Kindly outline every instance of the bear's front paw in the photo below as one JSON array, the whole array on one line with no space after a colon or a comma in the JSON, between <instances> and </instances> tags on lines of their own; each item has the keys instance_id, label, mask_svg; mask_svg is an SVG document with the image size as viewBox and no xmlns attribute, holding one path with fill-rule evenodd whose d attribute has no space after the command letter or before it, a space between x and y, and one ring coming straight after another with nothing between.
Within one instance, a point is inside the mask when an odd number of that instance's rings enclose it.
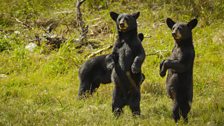
<instances>
[{"instance_id":1,"label":"bear's front paw","mask_svg":"<svg viewBox=\"0 0 224 126\"><path fill-rule=\"evenodd\" d=\"M166 60L163 60L160 64L160 76L163 77L166 75L166 71L165 66Z\"/></svg>"},{"instance_id":2,"label":"bear's front paw","mask_svg":"<svg viewBox=\"0 0 224 126\"><path fill-rule=\"evenodd\" d=\"M166 75L166 71L161 71L160 74L161 77L164 77Z\"/></svg>"},{"instance_id":3,"label":"bear's front paw","mask_svg":"<svg viewBox=\"0 0 224 126\"><path fill-rule=\"evenodd\" d=\"M160 72L164 64L165 60L163 60L160 64Z\"/></svg>"},{"instance_id":4,"label":"bear's front paw","mask_svg":"<svg viewBox=\"0 0 224 126\"><path fill-rule=\"evenodd\" d=\"M112 70L114 68L115 64L114 59L113 61L113 56L112 55L108 55L107 57L106 55L106 65L107 69Z\"/></svg>"},{"instance_id":5,"label":"bear's front paw","mask_svg":"<svg viewBox=\"0 0 224 126\"><path fill-rule=\"evenodd\" d=\"M140 72L140 68L135 65L132 65L131 69L132 73L139 73Z\"/></svg>"},{"instance_id":6,"label":"bear's front paw","mask_svg":"<svg viewBox=\"0 0 224 126\"><path fill-rule=\"evenodd\" d=\"M112 70L114 68L115 64L116 63L112 62L107 64L107 69Z\"/></svg>"}]
</instances>

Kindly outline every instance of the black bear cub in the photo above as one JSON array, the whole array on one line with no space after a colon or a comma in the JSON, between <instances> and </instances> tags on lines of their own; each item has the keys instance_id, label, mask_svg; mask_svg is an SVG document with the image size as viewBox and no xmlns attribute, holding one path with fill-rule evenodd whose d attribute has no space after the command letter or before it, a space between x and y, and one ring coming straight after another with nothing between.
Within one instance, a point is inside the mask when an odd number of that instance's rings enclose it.
<instances>
[{"instance_id":1,"label":"black bear cub","mask_svg":"<svg viewBox=\"0 0 224 126\"><path fill-rule=\"evenodd\" d=\"M85 98L88 93L91 94L98 88L99 88L100 84L104 84L111 83L111 75L112 69L108 69L107 67L107 63L106 56L107 58L110 54L106 55L97 56L88 60L80 67L79 72L79 77L80 83L79 90L78 94L79 98ZM144 38L144 35L141 33L139 33L138 36L141 42ZM142 74L141 83L143 82L145 77L144 74Z\"/></svg>"},{"instance_id":2,"label":"black bear cub","mask_svg":"<svg viewBox=\"0 0 224 126\"><path fill-rule=\"evenodd\" d=\"M193 67L195 54L192 37L192 30L197 24L197 19L194 19L187 23L177 23L172 20L173 19L167 18L166 22L168 26L172 31L172 35L175 41L175 45L172 51L171 57L166 60L163 60L160 65L160 76L163 77L166 75L166 71L168 71L168 73L166 83L167 90L168 94L173 101L173 108L172 112L173 114L173 118L177 123L180 118L180 114L182 116L185 122L188 122L188 118L187 116L191 108L191 105L193 97Z\"/></svg>"},{"instance_id":3,"label":"black bear cub","mask_svg":"<svg viewBox=\"0 0 224 126\"><path fill-rule=\"evenodd\" d=\"M113 68L111 77L113 82L115 83L115 87L113 93L112 110L114 114L114 115L118 117L122 112L122 110L125 105L129 105L129 106L132 111L133 115L140 115L140 97L141 99L140 90L140 86L142 74L141 69L141 67L145 58L145 52L141 43L137 35L137 23L136 21L140 14L139 12L131 14L118 14L114 12L110 12L110 15L112 19L116 22L116 24L118 35L117 39L113 48L113 50L110 58L112 59L110 63L108 64L108 68Z\"/></svg>"},{"instance_id":4,"label":"black bear cub","mask_svg":"<svg viewBox=\"0 0 224 126\"><path fill-rule=\"evenodd\" d=\"M78 94L79 98L85 98L88 94L92 94L100 85L102 83L104 84L111 83L111 71L113 70L107 69L106 65L107 66L106 60L105 60L107 55L102 55L100 56L99 56L92 58L88 60L83 64L82 65L79 70L79 79L80 81L79 90Z\"/></svg>"}]
</instances>

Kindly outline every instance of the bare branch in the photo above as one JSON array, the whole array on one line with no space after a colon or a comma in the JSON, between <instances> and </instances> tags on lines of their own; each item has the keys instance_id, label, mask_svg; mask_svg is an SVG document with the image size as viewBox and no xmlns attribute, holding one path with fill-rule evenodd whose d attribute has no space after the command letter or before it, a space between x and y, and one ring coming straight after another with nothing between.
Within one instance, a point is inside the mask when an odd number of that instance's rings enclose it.
<instances>
[{"instance_id":1,"label":"bare branch","mask_svg":"<svg viewBox=\"0 0 224 126\"><path fill-rule=\"evenodd\" d=\"M76 15L78 26L80 26L80 34L79 41L81 42L86 41L87 37L88 29L88 25L85 25L85 23L82 18L82 14L80 9L81 5L86 1L84 0L77 0L76 7Z\"/></svg>"},{"instance_id":2,"label":"bare branch","mask_svg":"<svg viewBox=\"0 0 224 126\"><path fill-rule=\"evenodd\" d=\"M163 53L164 52L168 52L168 50L155 50L155 51L151 53L147 53L146 56L155 55L163 56L162 52Z\"/></svg>"},{"instance_id":3,"label":"bare branch","mask_svg":"<svg viewBox=\"0 0 224 126\"><path fill-rule=\"evenodd\" d=\"M31 26L30 26L26 23L22 21L21 21L17 18L15 18L16 21L24 26L29 29L31 29Z\"/></svg>"},{"instance_id":4,"label":"bare branch","mask_svg":"<svg viewBox=\"0 0 224 126\"><path fill-rule=\"evenodd\" d=\"M81 7L81 5L84 1L85 3L85 0L81 0L81 1L78 0Z\"/></svg>"},{"instance_id":5,"label":"bare branch","mask_svg":"<svg viewBox=\"0 0 224 126\"><path fill-rule=\"evenodd\" d=\"M109 45L108 47L98 50L97 51L90 54L87 58L90 58L96 56L98 54L110 49L114 46L113 45Z\"/></svg>"}]
</instances>

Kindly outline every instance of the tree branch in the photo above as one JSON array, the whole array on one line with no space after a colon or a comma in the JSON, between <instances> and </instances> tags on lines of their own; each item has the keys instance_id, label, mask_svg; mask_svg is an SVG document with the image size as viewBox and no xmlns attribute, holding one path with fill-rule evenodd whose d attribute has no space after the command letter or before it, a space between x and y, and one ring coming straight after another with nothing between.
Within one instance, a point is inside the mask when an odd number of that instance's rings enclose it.
<instances>
[{"instance_id":1,"label":"tree branch","mask_svg":"<svg viewBox=\"0 0 224 126\"><path fill-rule=\"evenodd\" d=\"M92 53L87 57L88 59L97 55L98 54L103 52L104 51L111 49L113 46L114 45L109 45L109 46L102 49L98 50L97 51Z\"/></svg>"},{"instance_id":2,"label":"tree branch","mask_svg":"<svg viewBox=\"0 0 224 126\"><path fill-rule=\"evenodd\" d=\"M22 21L17 18L15 18L16 21L24 26L29 29L31 29L31 26L30 26L26 23Z\"/></svg>"},{"instance_id":3,"label":"tree branch","mask_svg":"<svg viewBox=\"0 0 224 126\"><path fill-rule=\"evenodd\" d=\"M76 17L78 25L80 28L80 34L79 41L81 42L86 41L87 37L88 29L88 25L86 25L82 18L82 14L80 9L81 5L86 1L84 0L77 0L76 7Z\"/></svg>"},{"instance_id":4,"label":"tree branch","mask_svg":"<svg viewBox=\"0 0 224 126\"><path fill-rule=\"evenodd\" d=\"M147 53L146 56L155 55L162 56L163 58L163 54L161 53L165 52L168 52L168 50L155 50L155 51L151 53Z\"/></svg>"}]
</instances>

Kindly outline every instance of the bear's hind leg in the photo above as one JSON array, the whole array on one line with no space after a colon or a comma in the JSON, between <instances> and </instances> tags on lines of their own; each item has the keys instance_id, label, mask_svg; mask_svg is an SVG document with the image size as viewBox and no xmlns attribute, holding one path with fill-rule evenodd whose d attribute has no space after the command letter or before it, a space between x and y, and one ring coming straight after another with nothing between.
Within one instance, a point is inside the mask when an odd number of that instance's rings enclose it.
<instances>
[{"instance_id":1,"label":"bear's hind leg","mask_svg":"<svg viewBox=\"0 0 224 126\"><path fill-rule=\"evenodd\" d=\"M92 94L99 88L100 84L100 83L93 82L90 86L90 94Z\"/></svg>"},{"instance_id":2,"label":"bear's hind leg","mask_svg":"<svg viewBox=\"0 0 224 126\"><path fill-rule=\"evenodd\" d=\"M180 118L180 110L179 103L178 103L175 101L174 100L173 111L172 109L173 114L174 115L172 115L175 122L177 123Z\"/></svg>"},{"instance_id":3,"label":"bear's hind leg","mask_svg":"<svg viewBox=\"0 0 224 126\"><path fill-rule=\"evenodd\" d=\"M121 94L121 92L119 92L116 88L113 93L113 99L112 108L112 112L113 112L115 117L119 117L121 114L122 112L123 114L123 108L125 105L126 100L125 100Z\"/></svg>"},{"instance_id":4,"label":"bear's hind leg","mask_svg":"<svg viewBox=\"0 0 224 126\"><path fill-rule=\"evenodd\" d=\"M187 116L190 110L190 103L186 101L187 102L182 103L182 105L180 105L181 114L183 118L185 123L188 123L188 117Z\"/></svg>"},{"instance_id":5,"label":"bear's hind leg","mask_svg":"<svg viewBox=\"0 0 224 126\"><path fill-rule=\"evenodd\" d=\"M86 97L87 94L90 93L91 87L91 83L88 81L81 81L80 84L78 95L80 98Z\"/></svg>"},{"instance_id":6,"label":"bear's hind leg","mask_svg":"<svg viewBox=\"0 0 224 126\"><path fill-rule=\"evenodd\" d=\"M130 108L132 112L133 116L140 115L140 92L141 91L137 92L133 95L130 97L129 104Z\"/></svg>"}]
</instances>

